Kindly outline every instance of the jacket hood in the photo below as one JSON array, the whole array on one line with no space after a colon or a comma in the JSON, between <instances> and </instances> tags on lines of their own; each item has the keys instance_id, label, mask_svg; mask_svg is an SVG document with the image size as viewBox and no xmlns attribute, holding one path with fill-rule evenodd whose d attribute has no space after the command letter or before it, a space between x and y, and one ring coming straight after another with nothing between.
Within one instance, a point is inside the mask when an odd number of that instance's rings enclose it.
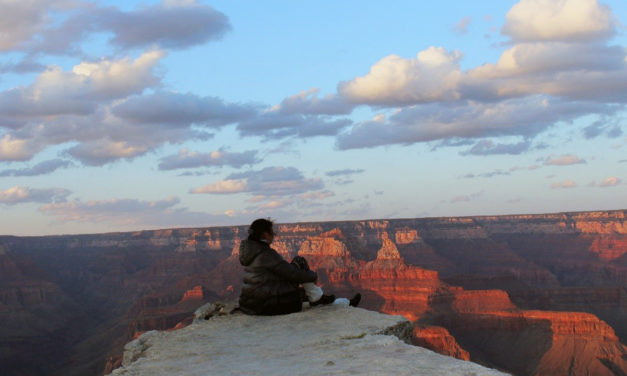
<instances>
[{"instance_id":1,"label":"jacket hood","mask_svg":"<svg viewBox=\"0 0 627 376\"><path fill-rule=\"evenodd\" d=\"M246 239L241 241L240 245L239 254L239 260L242 266L246 266L250 265L257 255L263 251L269 248L269 245L265 243L253 240Z\"/></svg>"}]
</instances>

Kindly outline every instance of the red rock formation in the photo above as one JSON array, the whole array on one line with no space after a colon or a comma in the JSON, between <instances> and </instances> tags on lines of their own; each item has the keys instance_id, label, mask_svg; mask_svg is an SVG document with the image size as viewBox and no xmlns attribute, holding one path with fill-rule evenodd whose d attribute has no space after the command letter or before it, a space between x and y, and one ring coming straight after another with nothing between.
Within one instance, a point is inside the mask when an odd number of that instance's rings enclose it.
<instances>
[{"instance_id":1,"label":"red rock formation","mask_svg":"<svg viewBox=\"0 0 627 376\"><path fill-rule=\"evenodd\" d=\"M522 375L545 374L602 374L610 369L616 374L627 373L623 357L626 352L616 337L627 339L626 295L627 273L625 210L620 211L531 215L387 220L279 225L275 247L287 260L300 252L318 272L325 291L346 297L358 290L364 294L363 306L406 316L418 322L419 334L415 339L440 352L464 358L465 351L474 360ZM16 374L56 373L67 375L98 374L119 364L121 349L125 341L144 330L184 327L196 307L208 300L237 298L241 284L241 267L238 260L239 239L245 237L246 226L192 229L175 229L94 235L22 238L0 237L0 353L0 369L14 369ZM560 312L538 313L539 309L592 312L615 328L617 337L608 325L592 316Z\"/></svg>"},{"instance_id":2,"label":"red rock formation","mask_svg":"<svg viewBox=\"0 0 627 376\"><path fill-rule=\"evenodd\" d=\"M426 326L416 325L413 331L412 344L430 349L444 355L452 356L453 357L464 360L470 360L470 354L459 345L454 337L450 334L446 328L435 326Z\"/></svg>"},{"instance_id":3,"label":"red rock formation","mask_svg":"<svg viewBox=\"0 0 627 376\"><path fill-rule=\"evenodd\" d=\"M395 241L397 245L403 245L408 244L419 241L420 238L416 229L411 229L406 227L406 228L397 229L395 235Z\"/></svg>"},{"instance_id":4,"label":"red rock formation","mask_svg":"<svg viewBox=\"0 0 627 376\"><path fill-rule=\"evenodd\" d=\"M590 251L598 254L599 258L603 260L609 261L618 259L627 253L627 236L613 237L595 237L592 241L590 247Z\"/></svg>"},{"instance_id":5,"label":"red rock formation","mask_svg":"<svg viewBox=\"0 0 627 376\"><path fill-rule=\"evenodd\" d=\"M185 292L179 303L180 303L191 300L202 300L203 298L203 290L202 286L198 285L192 289Z\"/></svg>"}]
</instances>

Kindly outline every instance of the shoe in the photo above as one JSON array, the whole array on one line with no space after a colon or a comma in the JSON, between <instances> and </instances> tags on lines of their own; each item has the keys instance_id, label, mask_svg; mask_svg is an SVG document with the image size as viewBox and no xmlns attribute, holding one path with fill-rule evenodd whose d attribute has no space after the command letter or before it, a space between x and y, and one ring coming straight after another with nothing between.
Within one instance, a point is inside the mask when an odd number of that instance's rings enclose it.
<instances>
[{"instance_id":1,"label":"shoe","mask_svg":"<svg viewBox=\"0 0 627 376\"><path fill-rule=\"evenodd\" d=\"M335 300L335 295L322 295L322 296L318 301L314 302L310 302L310 306L324 305L333 303Z\"/></svg>"},{"instance_id":2,"label":"shoe","mask_svg":"<svg viewBox=\"0 0 627 376\"><path fill-rule=\"evenodd\" d=\"M361 295L362 294L358 293L352 298L351 298L349 302L350 302L349 305L353 307L357 307L361 299Z\"/></svg>"}]
</instances>

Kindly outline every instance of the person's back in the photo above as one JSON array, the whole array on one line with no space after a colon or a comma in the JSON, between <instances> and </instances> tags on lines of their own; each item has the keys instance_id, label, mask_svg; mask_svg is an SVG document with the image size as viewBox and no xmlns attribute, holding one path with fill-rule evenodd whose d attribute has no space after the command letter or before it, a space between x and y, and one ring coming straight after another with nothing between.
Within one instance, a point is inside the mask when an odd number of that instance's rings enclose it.
<instances>
[{"instance_id":1,"label":"person's back","mask_svg":"<svg viewBox=\"0 0 627 376\"><path fill-rule=\"evenodd\" d=\"M273 222L267 219L257 219L250 225L248 238L240 243L239 258L240 262L244 267L243 285L239 300L239 309L247 314L266 315L288 314L301 311L304 297L308 301L310 306L330 304L341 304L356 307L360 302L361 294L357 293L352 299L340 298L336 300L335 295L325 295L320 287L314 284L317 280L317 273L310 270L307 261L298 255L290 264L280 256L270 245L274 239Z\"/></svg>"},{"instance_id":2,"label":"person's back","mask_svg":"<svg viewBox=\"0 0 627 376\"><path fill-rule=\"evenodd\" d=\"M312 271L301 270L294 265L287 262L274 250L269 246L274 236L272 228L272 222L264 219L254 221L251 227L249 238L241 242L239 254L240 263L244 266L243 286L239 301L240 309L247 314L267 315L286 314L300 311L302 306L302 300L298 284L317 281L317 274Z\"/></svg>"}]
</instances>

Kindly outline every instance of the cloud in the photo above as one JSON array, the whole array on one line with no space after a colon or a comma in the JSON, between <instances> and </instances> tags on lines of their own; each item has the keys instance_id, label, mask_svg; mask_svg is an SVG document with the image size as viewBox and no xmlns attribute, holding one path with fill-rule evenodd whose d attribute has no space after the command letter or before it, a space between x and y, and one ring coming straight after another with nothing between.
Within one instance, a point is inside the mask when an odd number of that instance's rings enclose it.
<instances>
[{"instance_id":1,"label":"cloud","mask_svg":"<svg viewBox=\"0 0 627 376\"><path fill-rule=\"evenodd\" d=\"M43 149L43 146L38 145L31 140L23 138L19 138L10 134L4 134L0 140L0 161L23 161L31 159L34 155Z\"/></svg>"},{"instance_id":2,"label":"cloud","mask_svg":"<svg viewBox=\"0 0 627 376\"><path fill-rule=\"evenodd\" d=\"M83 164L93 166L100 166L123 158L130 159L146 153L149 149L149 145L133 145L124 141L114 141L106 139L88 142L84 142L67 150L67 154L82 162Z\"/></svg>"},{"instance_id":3,"label":"cloud","mask_svg":"<svg viewBox=\"0 0 627 376\"><path fill-rule=\"evenodd\" d=\"M101 165L121 159L131 159L144 154L166 143L176 144L190 139L207 140L213 136L209 130L255 116L259 110L253 105L227 103L217 98L161 91L139 96L145 89L159 87L161 78L155 74L156 66L165 55L160 51L148 51L134 59L102 60L95 62L85 62L75 65L71 71L64 71L57 67L51 67L36 77L32 84L0 92L0 112L2 116L2 126L9 129L4 134L0 133L0 160L11 161L26 161L52 144L76 143L65 150L65 155L72 157L88 165Z\"/></svg>"},{"instance_id":4,"label":"cloud","mask_svg":"<svg viewBox=\"0 0 627 376\"><path fill-rule=\"evenodd\" d=\"M323 182L318 178L305 178L303 174L297 169L293 167L267 167L261 170L253 170L245 172L231 174L225 179L202 187L191 189L189 193L204 194L218 194L249 193L259 197L265 197L284 196L305 193L311 191L316 191L324 188Z\"/></svg>"},{"instance_id":5,"label":"cloud","mask_svg":"<svg viewBox=\"0 0 627 376\"><path fill-rule=\"evenodd\" d=\"M100 10L97 20L102 30L106 30L112 32L114 36L110 40L112 44L125 48L143 47L157 45L163 48L174 49L179 49L201 44L214 39L219 39L226 31L230 30L228 19L225 15L209 6L190 2L176 4L171 1L167 4L139 8L133 11L126 12L110 8Z\"/></svg>"},{"instance_id":6,"label":"cloud","mask_svg":"<svg viewBox=\"0 0 627 376\"><path fill-rule=\"evenodd\" d=\"M5 73L10 72L19 74L28 73L39 72L43 71L46 67L42 64L30 59L24 59L18 62L10 62L0 63L0 73Z\"/></svg>"},{"instance_id":7,"label":"cloud","mask_svg":"<svg viewBox=\"0 0 627 376\"><path fill-rule=\"evenodd\" d=\"M41 206L39 209L42 213L53 216L64 222L85 222L100 223L107 222L127 226L131 225L138 226L186 226L215 223L233 223L234 219L225 214L216 215L202 212L195 212L179 206L180 200L176 197L170 197L165 199L152 201L144 200L116 198L105 200L93 200L84 202L79 200L68 202L53 203Z\"/></svg>"},{"instance_id":8,"label":"cloud","mask_svg":"<svg viewBox=\"0 0 627 376\"><path fill-rule=\"evenodd\" d=\"M356 105L349 102L344 98L337 95L327 95L321 98L318 97L319 91L317 87L306 91L302 91L292 96L285 98L276 109L284 113L289 114L322 115L335 115L350 114Z\"/></svg>"},{"instance_id":9,"label":"cloud","mask_svg":"<svg viewBox=\"0 0 627 376\"><path fill-rule=\"evenodd\" d=\"M32 0L28 1L2 1L2 12L0 12L0 51L8 51L19 47L32 38L34 34L44 29L48 21L47 13L54 10L63 9L62 5L67 1L43 0Z\"/></svg>"},{"instance_id":10,"label":"cloud","mask_svg":"<svg viewBox=\"0 0 627 376\"><path fill-rule=\"evenodd\" d=\"M515 41L545 41L549 40L584 41L608 38L614 34L614 19L608 6L602 5L596 0L521 0L510 9L506 16L506 22L502 29L502 33L510 36Z\"/></svg>"},{"instance_id":11,"label":"cloud","mask_svg":"<svg viewBox=\"0 0 627 376\"><path fill-rule=\"evenodd\" d=\"M393 108L388 120L380 114L370 121L361 121L338 133L336 144L339 149L363 148L394 144L408 145L419 142L440 141L443 146L445 142L472 139L476 147L467 151L488 154L517 154L529 150L534 137L558 122L569 122L586 115L613 116L627 101L627 50L621 46L608 44L609 37L614 35L617 22L610 9L594 0L521 0L511 8L502 32L511 37L510 42L497 61L462 70L460 64L463 53L433 46L421 51L413 59L390 54L372 65L367 74L337 83L337 93L320 96L318 89L311 89L285 99L272 109L280 113L311 115L348 113L357 106L366 105L378 108ZM493 149L480 139L513 135L523 136L525 141L515 144L494 143ZM251 122L264 131L276 124L271 136L286 134L280 128L282 118ZM611 137L622 135L621 127L615 126L601 130ZM602 131L597 127L585 131L589 138ZM242 126L242 134L255 132ZM287 122L297 123L293 118Z\"/></svg>"},{"instance_id":12,"label":"cloud","mask_svg":"<svg viewBox=\"0 0 627 376\"><path fill-rule=\"evenodd\" d=\"M262 136L267 139L277 139L292 136L300 137L329 136L334 136L353 122L347 118L339 119L333 119L327 116L313 115L288 114L278 111L268 111L259 114L254 117L240 121L237 126L237 129L242 136Z\"/></svg>"},{"instance_id":13,"label":"cloud","mask_svg":"<svg viewBox=\"0 0 627 376\"><path fill-rule=\"evenodd\" d=\"M550 156L544 159L543 165L564 166L578 164L585 164L587 160L582 159L575 155L569 154L558 156Z\"/></svg>"},{"instance_id":14,"label":"cloud","mask_svg":"<svg viewBox=\"0 0 627 376\"><path fill-rule=\"evenodd\" d=\"M138 123L148 124L152 123L178 125L183 124L197 124L207 126L216 127L235 122L253 116L256 112L254 106L226 103L218 97L202 97L189 93L185 94L173 92L159 91L152 94L131 97L120 103L113 106L112 113L119 118Z\"/></svg>"},{"instance_id":15,"label":"cloud","mask_svg":"<svg viewBox=\"0 0 627 376\"><path fill-rule=\"evenodd\" d=\"M363 173L366 170L362 169L343 169L339 170L327 171L326 175L331 177L342 176L346 176Z\"/></svg>"},{"instance_id":16,"label":"cloud","mask_svg":"<svg viewBox=\"0 0 627 376\"><path fill-rule=\"evenodd\" d=\"M108 43L122 49L144 48L155 46L168 49L182 49L220 38L230 29L228 18L222 13L207 5L200 4L195 1L178 2L168 1L153 6L142 6L132 10L121 10L115 7L101 7L93 3L77 0L30 0L19 2L10 2L2 5L3 11L0 17L0 50L9 51L25 51L31 55L40 53L55 54L81 54L80 43L94 33L102 33L111 35Z\"/></svg>"},{"instance_id":17,"label":"cloud","mask_svg":"<svg viewBox=\"0 0 627 376\"><path fill-rule=\"evenodd\" d=\"M452 204L457 203L468 202L475 199L479 197L483 194L483 190L482 192L479 192L466 195L461 195L455 196L448 202Z\"/></svg>"},{"instance_id":18,"label":"cloud","mask_svg":"<svg viewBox=\"0 0 627 376\"><path fill-rule=\"evenodd\" d=\"M621 102L626 100L625 91L627 84L621 81L616 82L617 77L627 78L626 50L619 46L609 46L601 44L571 43L551 41L547 42L516 44L503 52L497 63L489 63L464 71L458 66L462 55L459 51L450 52L441 47L431 47L418 53L417 58L406 59L396 55L387 56L373 65L367 75L337 84L339 96L356 104L366 104L378 106L404 106L436 102L454 102L462 100L487 101L545 94L573 99L603 100Z\"/></svg>"},{"instance_id":19,"label":"cloud","mask_svg":"<svg viewBox=\"0 0 627 376\"><path fill-rule=\"evenodd\" d=\"M621 179L620 179L616 177L609 177L605 179L604 179L598 184L600 188L601 187L613 187L618 185L622 182Z\"/></svg>"},{"instance_id":20,"label":"cloud","mask_svg":"<svg viewBox=\"0 0 627 376\"><path fill-rule=\"evenodd\" d=\"M504 154L517 155L529 150L531 145L531 141L527 140L516 143L510 144L502 143L496 144L490 140L480 140L473 146L469 149L460 153L463 155L491 155Z\"/></svg>"},{"instance_id":21,"label":"cloud","mask_svg":"<svg viewBox=\"0 0 627 376\"><path fill-rule=\"evenodd\" d=\"M245 179L228 179L220 181L201 187L190 190L190 193L198 194L202 194L206 193L211 194L229 194L245 192L249 192L251 191Z\"/></svg>"},{"instance_id":22,"label":"cloud","mask_svg":"<svg viewBox=\"0 0 627 376\"><path fill-rule=\"evenodd\" d=\"M416 58L405 59L397 55L392 55L385 57L373 65L367 75L363 76L338 84L338 92L349 100L358 103L377 105L401 105L458 99L457 86L462 75L458 63L462 55L457 51L450 52L440 47L431 47L426 50L419 52Z\"/></svg>"},{"instance_id":23,"label":"cloud","mask_svg":"<svg viewBox=\"0 0 627 376\"><path fill-rule=\"evenodd\" d=\"M19 87L0 92L0 113L7 117L32 118L61 115L86 115L94 112L99 102L107 99L122 98L135 93L140 93L145 89L159 84L161 79L154 72L154 68L165 55L163 51L153 50L142 54L134 60L126 58L115 60L104 59L94 62L83 62L74 66L71 71L64 71L59 67L51 66L37 76L33 84Z\"/></svg>"},{"instance_id":24,"label":"cloud","mask_svg":"<svg viewBox=\"0 0 627 376\"><path fill-rule=\"evenodd\" d=\"M336 196L335 195L332 191L326 190L322 191L312 192L305 193L299 196L298 195L299 199L310 200L320 200L332 197Z\"/></svg>"},{"instance_id":25,"label":"cloud","mask_svg":"<svg viewBox=\"0 0 627 376\"><path fill-rule=\"evenodd\" d=\"M337 148L344 149L374 147L382 145L397 144L407 145L419 142L425 142L437 140L492 137L503 136L522 136L527 139L536 135L558 121L568 122L589 113L613 112L613 107L598 103L564 101L543 96L534 96L525 98L514 98L498 102L483 103L472 101L454 104L436 103L408 107L400 110L385 121L375 120L355 124L350 130L339 135L337 139ZM524 142L516 145L503 146L502 150L517 151L529 145ZM486 142L478 146L478 151L491 152Z\"/></svg>"},{"instance_id":26,"label":"cloud","mask_svg":"<svg viewBox=\"0 0 627 376\"><path fill-rule=\"evenodd\" d=\"M562 182L555 182L551 184L551 188L553 189L560 188L573 188L577 187L577 184L573 181L569 179L567 179Z\"/></svg>"},{"instance_id":27,"label":"cloud","mask_svg":"<svg viewBox=\"0 0 627 376\"><path fill-rule=\"evenodd\" d=\"M48 174L57 170L61 168L66 168L73 165L71 161L60 159L53 159L38 163L32 167L28 167L19 169L6 169L0 172L0 177L7 176L23 177L28 176L32 176L43 175Z\"/></svg>"},{"instance_id":28,"label":"cloud","mask_svg":"<svg viewBox=\"0 0 627 376\"><path fill-rule=\"evenodd\" d=\"M466 34L468 30L468 28L472 21L472 17L468 16L461 19L456 24L453 29L457 34Z\"/></svg>"},{"instance_id":29,"label":"cloud","mask_svg":"<svg viewBox=\"0 0 627 376\"><path fill-rule=\"evenodd\" d=\"M300 195L278 196L269 197L263 196L255 196L248 200L250 202L256 204L248 207L244 210L250 214L257 213L261 215L265 213L279 209L283 209L296 206L301 216L309 209L318 208L324 204L317 202L335 196L335 193L328 190L323 191L309 192ZM279 215L284 216L286 212L284 212Z\"/></svg>"},{"instance_id":30,"label":"cloud","mask_svg":"<svg viewBox=\"0 0 627 376\"><path fill-rule=\"evenodd\" d=\"M495 176L506 176L511 174L511 172L505 171L499 169L488 172L478 174L474 174L470 173L463 176L461 177L470 179L479 177L484 178L491 178Z\"/></svg>"},{"instance_id":31,"label":"cloud","mask_svg":"<svg viewBox=\"0 0 627 376\"><path fill-rule=\"evenodd\" d=\"M625 91L627 84L619 80L627 77L626 50L618 46L609 46L597 44L550 42L518 44L503 52L497 64L485 64L465 72L457 89L461 98L485 101L542 94L574 100L606 101L610 103L622 103L626 101Z\"/></svg>"},{"instance_id":32,"label":"cloud","mask_svg":"<svg viewBox=\"0 0 627 376\"><path fill-rule=\"evenodd\" d=\"M258 163L262 160L257 156L258 152L253 150L242 152L231 152L221 149L209 153L191 152L186 148L182 148L178 154L163 157L159 165L159 170L169 170L185 168L208 167L217 167L228 166L237 168Z\"/></svg>"},{"instance_id":33,"label":"cloud","mask_svg":"<svg viewBox=\"0 0 627 376\"><path fill-rule=\"evenodd\" d=\"M609 138L615 138L620 137L623 133L622 129L622 125L619 120L614 120L602 119L594 122L590 125L582 129L585 139L592 139L604 134Z\"/></svg>"},{"instance_id":34,"label":"cloud","mask_svg":"<svg viewBox=\"0 0 627 376\"><path fill-rule=\"evenodd\" d=\"M51 203L49 202L59 203L64 202L71 193L69 190L59 188L39 189L19 186L15 186L4 190L0 190L0 204L11 205L26 203Z\"/></svg>"}]
</instances>

